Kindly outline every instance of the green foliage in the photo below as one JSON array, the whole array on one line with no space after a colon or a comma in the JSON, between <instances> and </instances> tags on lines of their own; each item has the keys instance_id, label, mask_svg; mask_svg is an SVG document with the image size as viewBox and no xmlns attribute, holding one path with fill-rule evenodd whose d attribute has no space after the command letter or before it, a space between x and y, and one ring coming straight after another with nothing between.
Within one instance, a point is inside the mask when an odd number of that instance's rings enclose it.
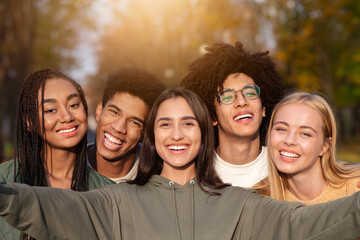
<instances>
[{"instance_id":1,"label":"green foliage","mask_svg":"<svg viewBox=\"0 0 360 240\"><path fill-rule=\"evenodd\" d=\"M284 0L275 2L271 1L268 4L272 6L276 6L277 13L270 18L273 23L278 46L278 53L279 59L283 62L281 70L285 80L290 85L305 90L318 90L326 93L335 106L340 107L347 105L360 105L360 99L358 94L360 83L360 66L359 62L360 40L360 1L338 0L330 1L322 0L311 0L304 1Z\"/></svg>"}]
</instances>

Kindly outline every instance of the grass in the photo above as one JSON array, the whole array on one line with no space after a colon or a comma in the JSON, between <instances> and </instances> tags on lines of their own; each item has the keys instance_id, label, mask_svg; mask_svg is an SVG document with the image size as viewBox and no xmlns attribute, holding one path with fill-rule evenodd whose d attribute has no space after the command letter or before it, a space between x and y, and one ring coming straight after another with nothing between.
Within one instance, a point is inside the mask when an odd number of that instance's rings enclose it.
<instances>
[{"instance_id":1,"label":"grass","mask_svg":"<svg viewBox=\"0 0 360 240\"><path fill-rule=\"evenodd\" d=\"M355 143L351 143L339 146L337 149L337 159L344 161L353 162L359 162L360 164L360 142L353 142Z\"/></svg>"}]
</instances>

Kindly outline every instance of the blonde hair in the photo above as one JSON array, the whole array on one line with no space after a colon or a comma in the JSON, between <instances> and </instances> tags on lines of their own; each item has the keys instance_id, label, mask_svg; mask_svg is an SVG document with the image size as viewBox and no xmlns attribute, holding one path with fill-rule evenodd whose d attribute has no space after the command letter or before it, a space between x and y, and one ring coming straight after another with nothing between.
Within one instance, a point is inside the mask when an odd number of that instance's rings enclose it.
<instances>
[{"instance_id":1,"label":"blonde hair","mask_svg":"<svg viewBox=\"0 0 360 240\"><path fill-rule=\"evenodd\" d=\"M286 96L277 104L273 111L270 121L266 141L268 147L271 132L274 122L274 117L279 110L280 109L285 106L292 103L302 103L318 112L321 117L323 124L324 141L326 141L329 146L328 150L320 158L321 165L324 176L329 185L338 188L342 186L347 179L360 176L360 164L337 161L335 156L337 133L336 126L336 122L333 111L327 101L317 93L310 93L297 91ZM260 182L253 187L255 189L262 195L266 195L278 200L284 200L285 190L288 186L284 173L279 172L275 165L268 149L268 161L269 173L268 178Z\"/></svg>"}]
</instances>

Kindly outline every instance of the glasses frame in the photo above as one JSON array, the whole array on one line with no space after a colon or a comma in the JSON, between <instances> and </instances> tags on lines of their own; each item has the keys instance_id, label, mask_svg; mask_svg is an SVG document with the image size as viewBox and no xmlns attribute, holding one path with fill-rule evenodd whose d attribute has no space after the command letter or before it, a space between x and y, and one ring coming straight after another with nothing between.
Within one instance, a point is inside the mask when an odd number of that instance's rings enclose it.
<instances>
[{"instance_id":1,"label":"glasses frame","mask_svg":"<svg viewBox=\"0 0 360 240\"><path fill-rule=\"evenodd\" d=\"M237 92L241 92L242 96L246 99L248 100L252 100L257 99L260 95L260 87L255 84L249 84L238 90L228 88L224 89L220 92L217 93L218 101L220 103L222 103L226 105L232 104L237 98ZM234 95L235 96L231 102L223 102L221 96L225 91L230 92L232 92ZM257 96L253 98L248 96L244 95L243 90L248 88L253 88L257 92Z\"/></svg>"}]
</instances>

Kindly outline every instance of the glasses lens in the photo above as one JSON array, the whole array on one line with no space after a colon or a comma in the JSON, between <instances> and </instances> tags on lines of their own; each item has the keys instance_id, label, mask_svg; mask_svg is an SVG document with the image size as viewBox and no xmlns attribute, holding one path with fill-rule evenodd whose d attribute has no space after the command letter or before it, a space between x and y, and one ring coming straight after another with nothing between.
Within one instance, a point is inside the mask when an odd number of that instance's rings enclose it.
<instances>
[{"instance_id":1,"label":"glasses lens","mask_svg":"<svg viewBox=\"0 0 360 240\"><path fill-rule=\"evenodd\" d=\"M227 90L223 90L220 94L220 101L225 104L229 104L233 102L235 99L235 93L234 91L230 89L225 89Z\"/></svg>"},{"instance_id":2,"label":"glasses lens","mask_svg":"<svg viewBox=\"0 0 360 240\"><path fill-rule=\"evenodd\" d=\"M258 86L254 85L248 85L244 87L242 91L243 91L243 95L248 99L253 100L251 99L256 99L259 95L260 92Z\"/></svg>"}]
</instances>

